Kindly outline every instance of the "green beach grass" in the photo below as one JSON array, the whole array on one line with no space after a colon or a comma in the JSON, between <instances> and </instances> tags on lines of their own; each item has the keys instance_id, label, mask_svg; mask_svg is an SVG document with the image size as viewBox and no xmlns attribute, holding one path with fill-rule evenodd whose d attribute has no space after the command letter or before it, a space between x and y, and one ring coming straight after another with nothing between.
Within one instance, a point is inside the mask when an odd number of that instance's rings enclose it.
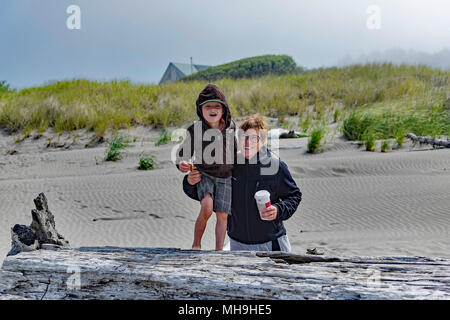
<instances>
[{"instance_id":1,"label":"green beach grass","mask_svg":"<svg viewBox=\"0 0 450 320\"><path fill-rule=\"evenodd\" d=\"M307 152L311 153L315 153L323 143L324 141L325 135L327 131L326 127L322 126L317 126L311 130L310 137L308 141L307 148Z\"/></svg>"},{"instance_id":2,"label":"green beach grass","mask_svg":"<svg viewBox=\"0 0 450 320\"><path fill-rule=\"evenodd\" d=\"M114 136L109 144L109 146L105 151L105 161L112 161L114 162L122 159L124 151L124 149L130 146L131 142L126 135L122 134L117 134L119 135Z\"/></svg>"},{"instance_id":3,"label":"green beach grass","mask_svg":"<svg viewBox=\"0 0 450 320\"><path fill-rule=\"evenodd\" d=\"M342 123L343 133L351 140L362 140L366 137L368 128L375 139L395 139L400 143L408 131L417 135L450 136L450 72L421 66L382 64L368 64L344 67L311 70L300 74L270 75L248 79L221 79L214 82L225 92L234 118L256 113L277 118L293 117L297 119L296 124L305 131L321 123L329 124L335 122ZM125 81L96 82L81 79L51 83L43 86L14 91L5 91L0 94L0 127L11 133L37 130L39 134L51 127L57 132L85 129L94 132L99 137L103 137L108 129L116 130L138 125L164 127L185 125L196 119L195 102L206 81L181 81L159 85L140 85Z\"/></svg>"}]
</instances>

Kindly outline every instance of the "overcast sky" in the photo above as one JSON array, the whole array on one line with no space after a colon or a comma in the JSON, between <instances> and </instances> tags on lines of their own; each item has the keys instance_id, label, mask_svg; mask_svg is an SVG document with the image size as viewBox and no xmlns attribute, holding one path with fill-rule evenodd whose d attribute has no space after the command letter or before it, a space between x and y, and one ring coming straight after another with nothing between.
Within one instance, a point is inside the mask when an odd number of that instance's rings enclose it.
<instances>
[{"instance_id":1,"label":"overcast sky","mask_svg":"<svg viewBox=\"0 0 450 320\"><path fill-rule=\"evenodd\" d=\"M170 61L187 63L192 55L195 64L216 65L242 58L265 54L287 54L293 57L298 64L310 68L335 65L344 59L395 48L434 53L450 47L450 0L442 0L221 0L0 0L0 80L7 80L15 89L39 85L49 81L76 78L85 78L101 80L126 79L141 83L158 83ZM66 11L71 4L79 5L81 12L81 29L68 30L66 21L70 15ZM367 9L374 4L379 10L379 29L369 29L367 23L376 19L376 13Z\"/></svg>"}]
</instances>

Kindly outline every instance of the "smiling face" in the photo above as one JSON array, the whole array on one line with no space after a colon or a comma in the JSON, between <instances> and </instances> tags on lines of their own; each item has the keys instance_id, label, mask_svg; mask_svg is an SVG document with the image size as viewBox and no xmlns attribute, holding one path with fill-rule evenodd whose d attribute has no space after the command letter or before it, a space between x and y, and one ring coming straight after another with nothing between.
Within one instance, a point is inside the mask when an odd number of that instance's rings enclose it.
<instances>
[{"instance_id":1,"label":"smiling face","mask_svg":"<svg viewBox=\"0 0 450 320\"><path fill-rule=\"evenodd\" d=\"M242 154L246 159L250 159L254 157L265 143L265 139L261 137L259 129L251 128L245 131L240 131L239 140L239 149Z\"/></svg>"},{"instance_id":2,"label":"smiling face","mask_svg":"<svg viewBox=\"0 0 450 320\"><path fill-rule=\"evenodd\" d=\"M207 121L209 125L214 127L218 125L219 124L223 114L223 105L220 103L215 101L211 101L202 105L202 112L203 118Z\"/></svg>"}]
</instances>

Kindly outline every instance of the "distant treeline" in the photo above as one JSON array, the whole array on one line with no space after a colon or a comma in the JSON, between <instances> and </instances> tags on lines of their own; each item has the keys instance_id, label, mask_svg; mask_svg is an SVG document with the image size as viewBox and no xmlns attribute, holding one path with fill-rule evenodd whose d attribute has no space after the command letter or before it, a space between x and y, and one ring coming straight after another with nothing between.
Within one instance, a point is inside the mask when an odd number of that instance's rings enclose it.
<instances>
[{"instance_id":1,"label":"distant treeline","mask_svg":"<svg viewBox=\"0 0 450 320\"><path fill-rule=\"evenodd\" d=\"M193 74L183 77L180 81L194 81L192 80L208 81L212 82L224 78L236 79L247 78L252 78L271 74L276 75L300 73L304 70L302 67L298 67L292 57L285 55L262 55L264 56L259 56L247 58L216 66L207 68Z\"/></svg>"}]
</instances>

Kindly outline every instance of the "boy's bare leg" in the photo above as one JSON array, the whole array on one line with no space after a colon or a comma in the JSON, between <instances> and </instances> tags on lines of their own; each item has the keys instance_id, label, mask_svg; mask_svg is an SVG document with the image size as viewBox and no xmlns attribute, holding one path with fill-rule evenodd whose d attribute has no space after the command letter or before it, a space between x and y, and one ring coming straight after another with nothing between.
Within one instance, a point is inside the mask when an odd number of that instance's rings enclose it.
<instances>
[{"instance_id":1,"label":"boy's bare leg","mask_svg":"<svg viewBox=\"0 0 450 320\"><path fill-rule=\"evenodd\" d=\"M216 218L217 218L215 231L216 241L216 250L219 251L223 250L223 248L227 227L227 222L228 214L224 212L217 211L216 214Z\"/></svg>"},{"instance_id":2,"label":"boy's bare leg","mask_svg":"<svg viewBox=\"0 0 450 320\"><path fill-rule=\"evenodd\" d=\"M210 194L208 192L201 201L201 209L198 217L195 224L194 235L194 240L192 246L192 250L201 250L201 240L206 227L207 222L212 214L213 208L213 200Z\"/></svg>"}]
</instances>

